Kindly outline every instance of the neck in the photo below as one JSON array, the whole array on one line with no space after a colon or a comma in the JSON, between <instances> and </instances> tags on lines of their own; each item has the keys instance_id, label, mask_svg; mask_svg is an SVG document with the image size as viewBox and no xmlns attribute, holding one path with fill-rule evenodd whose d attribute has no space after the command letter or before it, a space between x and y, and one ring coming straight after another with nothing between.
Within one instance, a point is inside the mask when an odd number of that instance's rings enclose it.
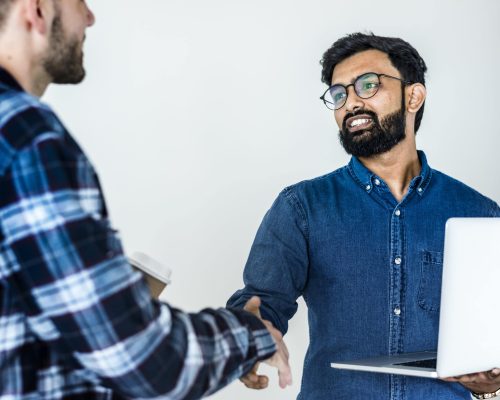
<instances>
[{"instance_id":1,"label":"neck","mask_svg":"<svg viewBox=\"0 0 500 400\"><path fill-rule=\"evenodd\" d=\"M416 149L415 138L413 133L407 135L406 139L401 142L388 152L367 158L360 158L360 161L371 171L384 180L391 192L399 203L407 192L412 179L420 174L421 166Z\"/></svg>"},{"instance_id":2,"label":"neck","mask_svg":"<svg viewBox=\"0 0 500 400\"><path fill-rule=\"evenodd\" d=\"M25 91L37 97L41 97L46 90L50 82L50 80L48 76L42 68L30 68L29 62L17 62L16 57L6 56L0 56L0 65L11 74L14 78ZM0 54L2 54L2 50L0 47Z\"/></svg>"},{"instance_id":3,"label":"neck","mask_svg":"<svg viewBox=\"0 0 500 400\"><path fill-rule=\"evenodd\" d=\"M11 74L25 91L37 97L41 97L47 88L51 81L50 77L47 73L41 61L42 55L33 50L33 46L27 33L21 30L15 30L13 29L1 35L0 40L0 65Z\"/></svg>"}]
</instances>

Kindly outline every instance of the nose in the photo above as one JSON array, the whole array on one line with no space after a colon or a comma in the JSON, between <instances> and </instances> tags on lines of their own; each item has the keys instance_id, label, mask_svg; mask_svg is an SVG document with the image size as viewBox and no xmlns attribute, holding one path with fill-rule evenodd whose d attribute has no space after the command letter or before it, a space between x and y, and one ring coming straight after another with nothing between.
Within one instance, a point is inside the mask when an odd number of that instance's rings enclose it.
<instances>
[{"instance_id":1,"label":"nose","mask_svg":"<svg viewBox=\"0 0 500 400\"><path fill-rule=\"evenodd\" d=\"M93 12L92 12L88 6L87 7L87 27L90 27L95 24L95 16Z\"/></svg>"},{"instance_id":2,"label":"nose","mask_svg":"<svg viewBox=\"0 0 500 400\"><path fill-rule=\"evenodd\" d=\"M345 105L345 109L347 113L352 112L353 112L357 109L362 109L364 105L363 99L359 97L356 93L354 89L354 86L351 86L347 88L347 97Z\"/></svg>"}]
</instances>

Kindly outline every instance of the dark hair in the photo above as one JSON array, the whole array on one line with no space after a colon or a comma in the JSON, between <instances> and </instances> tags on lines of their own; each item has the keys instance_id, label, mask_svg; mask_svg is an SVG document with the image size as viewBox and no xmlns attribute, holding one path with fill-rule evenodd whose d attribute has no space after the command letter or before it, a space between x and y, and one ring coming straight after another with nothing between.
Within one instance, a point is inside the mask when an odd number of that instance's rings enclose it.
<instances>
[{"instance_id":1,"label":"dark hair","mask_svg":"<svg viewBox=\"0 0 500 400\"><path fill-rule=\"evenodd\" d=\"M425 87L425 79L424 75L427 70L426 64L419 54L416 49L407 42L399 38L377 36L372 33L354 33L345 36L339 39L325 52L321 61L322 69L322 82L331 85L332 74L336 65L347 58L359 52L367 50L374 49L381 51L387 54L392 64L399 72L402 78L413 83L422 83ZM417 132L420 125L423 114L425 102L416 114L415 125L415 133Z\"/></svg>"}]
</instances>

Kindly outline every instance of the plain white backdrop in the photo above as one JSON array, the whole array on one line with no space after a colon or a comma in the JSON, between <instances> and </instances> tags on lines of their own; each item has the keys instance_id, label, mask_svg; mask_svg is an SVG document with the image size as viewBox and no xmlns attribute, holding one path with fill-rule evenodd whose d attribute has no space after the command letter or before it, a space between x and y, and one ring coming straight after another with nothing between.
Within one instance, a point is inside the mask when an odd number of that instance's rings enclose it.
<instances>
[{"instance_id":1,"label":"plain white backdrop","mask_svg":"<svg viewBox=\"0 0 500 400\"><path fill-rule=\"evenodd\" d=\"M499 107L500 83L499 23L500 2L496 0L389 1L287 0L141 0L88 0L97 17L97 24L88 30L85 48L86 80L78 87L52 87L45 96L87 153L100 174L114 226L120 230L127 252L141 250L173 268L173 283L163 294L172 305L191 311L224 305L228 297L242 285L242 272L253 238L262 218L279 191L287 185L326 173L344 165L349 159L338 143L336 122L318 98L327 87L320 82L320 60L324 51L339 37L354 31L371 31L380 35L402 37L416 47L428 64L428 97L423 122L417 137L418 147L426 151L430 165L459 179L498 202L500 198L498 155L500 147ZM307 309L301 299L298 313L292 321L287 338L295 380L293 387L280 391L274 371L263 367L272 375L269 390L252 392L237 381L211 398L219 400L250 399L274 400L295 398L299 390L302 364L308 341Z\"/></svg>"}]
</instances>

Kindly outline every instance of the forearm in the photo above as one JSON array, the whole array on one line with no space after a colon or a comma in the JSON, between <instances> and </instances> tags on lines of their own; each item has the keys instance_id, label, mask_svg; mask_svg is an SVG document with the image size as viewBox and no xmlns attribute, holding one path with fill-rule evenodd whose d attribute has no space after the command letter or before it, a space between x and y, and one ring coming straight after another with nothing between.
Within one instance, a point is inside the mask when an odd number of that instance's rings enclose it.
<instances>
[{"instance_id":1,"label":"forearm","mask_svg":"<svg viewBox=\"0 0 500 400\"><path fill-rule=\"evenodd\" d=\"M147 328L127 340L122 341L119 346L125 354L121 355L115 346L107 349L76 355L79 362L102 377L105 384L125 396L132 398L152 398L164 396L173 399L197 399L214 392L248 371L257 361L269 358L274 353L275 345L268 332L257 319L243 312L233 312L226 310L205 310L197 314L186 314L162 304L155 303L159 316L149 324Z\"/></svg>"}]
</instances>

